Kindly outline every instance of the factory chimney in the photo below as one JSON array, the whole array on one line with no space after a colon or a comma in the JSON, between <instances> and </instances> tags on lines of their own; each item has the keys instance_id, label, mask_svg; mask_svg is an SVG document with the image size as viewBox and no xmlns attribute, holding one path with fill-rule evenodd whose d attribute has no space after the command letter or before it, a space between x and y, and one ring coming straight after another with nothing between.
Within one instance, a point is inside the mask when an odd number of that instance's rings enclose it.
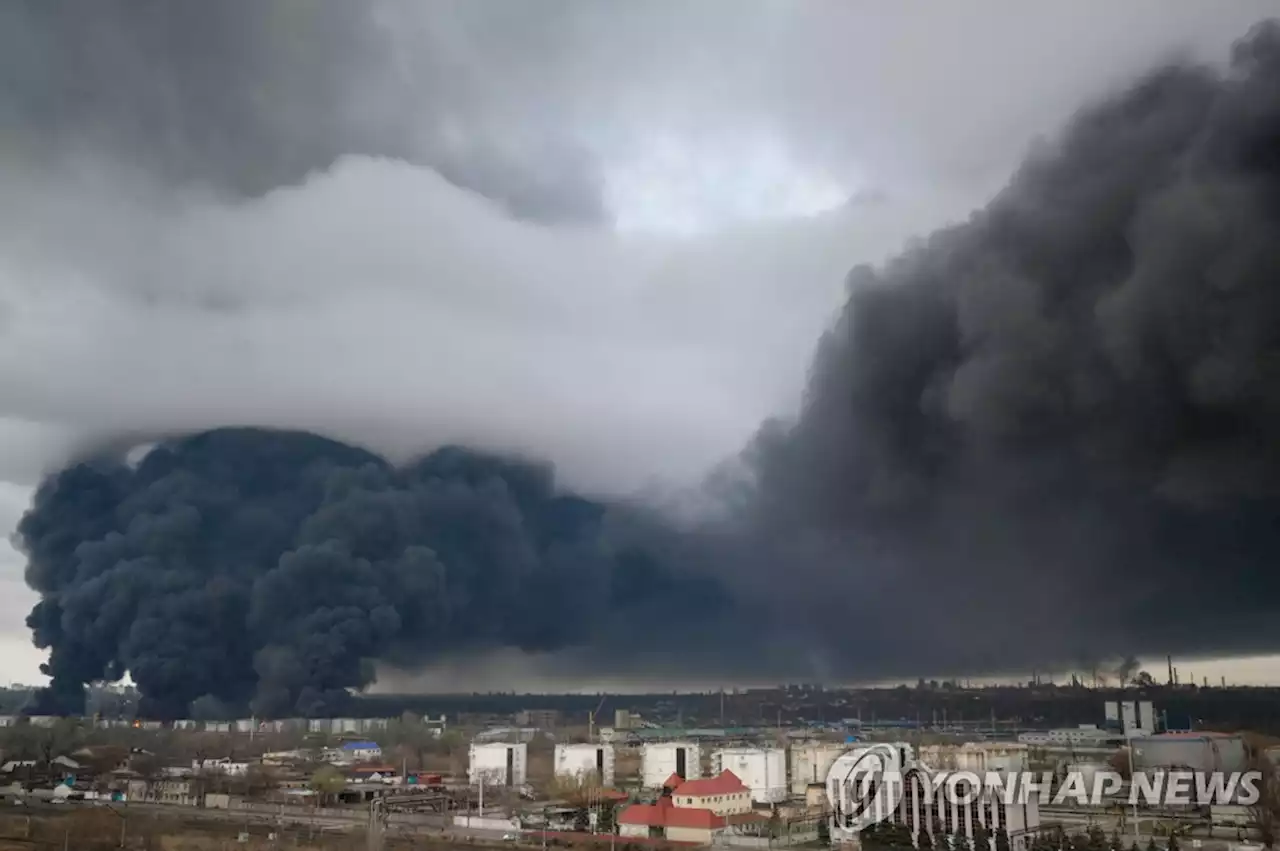
<instances>
[{"instance_id":1,"label":"factory chimney","mask_svg":"<svg viewBox=\"0 0 1280 851\"><path fill-rule=\"evenodd\" d=\"M1175 684L1174 668L1173 668L1171 655L1167 655L1168 671L1168 685L1171 686Z\"/></svg>"}]
</instances>

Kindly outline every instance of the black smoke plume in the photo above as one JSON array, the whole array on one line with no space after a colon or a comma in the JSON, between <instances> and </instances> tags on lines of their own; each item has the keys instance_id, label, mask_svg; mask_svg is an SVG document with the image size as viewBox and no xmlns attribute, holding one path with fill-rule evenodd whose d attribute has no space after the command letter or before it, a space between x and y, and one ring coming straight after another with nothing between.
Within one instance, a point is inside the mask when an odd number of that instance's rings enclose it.
<instances>
[{"instance_id":1,"label":"black smoke plume","mask_svg":"<svg viewBox=\"0 0 1280 851\"><path fill-rule=\"evenodd\" d=\"M1279 649L1280 463L1280 26L1268 22L1236 45L1227 72L1183 63L1162 68L1076 117L1059 139L1036 148L1002 193L966 222L931 235L880 269L859 268L849 276L849 302L816 353L805 403L796 422L769 424L743 455L750 476L726 516L702 529L677 533L651 522L631 525L625 546L611 536L605 506L556 493L546 469L451 449L399 471L366 453L308 436L219 431L164 445L134 469L121 461L80 463L46 482L19 532L30 559L29 582L44 597L30 618L39 645L52 647L53 702L74 703L83 683L131 672L158 712L177 713L204 695L268 712L311 712L370 680L369 659L419 662L452 647L508 645L536 649L594 645L622 624L642 643L656 637L632 607L658 605L668 626L747 611L754 634L803 650L778 664L801 675L829 677L999 672L1144 653L1192 655ZM707 646L732 644L734 634L707 630Z\"/></svg>"},{"instance_id":2,"label":"black smoke plume","mask_svg":"<svg viewBox=\"0 0 1280 851\"><path fill-rule=\"evenodd\" d=\"M44 483L17 531L29 557L26 581L43 596L28 619L38 645L50 648L48 705L60 711L79 711L84 683L131 674L145 696L147 713L174 718L210 701L271 716L333 712L352 689L371 683L374 659L412 665L451 650L513 647L539 652L630 633L634 637L656 604L675 620L714 617L726 599L716 581L687 574L670 576L633 542L607 506L558 492L548 467L456 448L443 448L400 469L367 452L304 433L236 429L215 431L160 444L133 467L122 458L101 458L75 465Z\"/></svg>"},{"instance_id":3,"label":"black smoke plume","mask_svg":"<svg viewBox=\"0 0 1280 851\"><path fill-rule=\"evenodd\" d=\"M834 599L870 599L858 614L869 635L901 636L880 646L873 666L908 674L911 667L981 670L1110 655L1276 650L1280 597L1280 386L1280 24L1260 24L1234 47L1228 72L1183 64L1162 68L1075 117L1061 137L1034 150L998 197L966 222L931 235L882 268L852 271L846 308L818 349L802 414L793 427L765 430L753 452L761 478L756 519L773 538L822 547L826 557L794 561L816 571L811 580L846 590Z\"/></svg>"}]
</instances>

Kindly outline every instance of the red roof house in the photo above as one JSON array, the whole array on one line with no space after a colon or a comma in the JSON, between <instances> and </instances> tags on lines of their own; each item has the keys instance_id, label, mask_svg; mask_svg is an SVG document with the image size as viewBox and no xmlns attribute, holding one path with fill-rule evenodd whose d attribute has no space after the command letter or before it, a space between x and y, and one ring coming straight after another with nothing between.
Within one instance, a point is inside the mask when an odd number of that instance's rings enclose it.
<instances>
[{"instance_id":1,"label":"red roof house","mask_svg":"<svg viewBox=\"0 0 1280 851\"><path fill-rule=\"evenodd\" d=\"M677 794L681 797L691 796L696 797L704 797L731 794L750 791L732 771L726 769L716 776L702 779L684 781L673 788L673 794Z\"/></svg>"}]
</instances>

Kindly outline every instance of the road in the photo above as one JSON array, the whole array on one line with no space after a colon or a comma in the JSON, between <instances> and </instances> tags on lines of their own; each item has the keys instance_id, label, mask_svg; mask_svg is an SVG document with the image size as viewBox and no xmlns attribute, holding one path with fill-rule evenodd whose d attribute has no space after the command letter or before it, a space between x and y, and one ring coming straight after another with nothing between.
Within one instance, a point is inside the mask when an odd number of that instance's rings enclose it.
<instances>
[{"instance_id":1,"label":"road","mask_svg":"<svg viewBox=\"0 0 1280 851\"><path fill-rule=\"evenodd\" d=\"M349 810L326 810L320 815L305 808L276 805L255 804L233 809L205 808L172 804L129 802L72 801L54 805L46 801L29 801L18 805L33 811L51 814L73 808L109 809L126 821L132 816L166 816L199 821L213 821L232 824L305 828L319 832L349 831L367 825L369 810L363 807ZM391 813L387 819L388 834L401 836L431 834L458 839L468 838L500 840L511 831L461 827L452 824L452 817L437 814Z\"/></svg>"}]
</instances>

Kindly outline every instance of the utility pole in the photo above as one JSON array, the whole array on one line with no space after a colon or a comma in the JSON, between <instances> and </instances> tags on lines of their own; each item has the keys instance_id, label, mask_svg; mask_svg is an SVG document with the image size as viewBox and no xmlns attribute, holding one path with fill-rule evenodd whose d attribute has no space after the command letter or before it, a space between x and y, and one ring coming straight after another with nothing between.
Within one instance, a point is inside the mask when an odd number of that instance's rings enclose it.
<instances>
[{"instance_id":1,"label":"utility pole","mask_svg":"<svg viewBox=\"0 0 1280 851\"><path fill-rule=\"evenodd\" d=\"M1134 785L1136 781L1136 764L1135 759L1136 747L1131 739L1128 745L1130 769L1130 795L1133 807L1134 831L1134 843L1137 847L1139 839L1139 821L1137 801L1137 797Z\"/></svg>"},{"instance_id":2,"label":"utility pole","mask_svg":"<svg viewBox=\"0 0 1280 851\"><path fill-rule=\"evenodd\" d=\"M382 812L382 798L374 798L370 804L369 820L367 830L367 851L382 851L384 838L383 834L384 822Z\"/></svg>"}]
</instances>

